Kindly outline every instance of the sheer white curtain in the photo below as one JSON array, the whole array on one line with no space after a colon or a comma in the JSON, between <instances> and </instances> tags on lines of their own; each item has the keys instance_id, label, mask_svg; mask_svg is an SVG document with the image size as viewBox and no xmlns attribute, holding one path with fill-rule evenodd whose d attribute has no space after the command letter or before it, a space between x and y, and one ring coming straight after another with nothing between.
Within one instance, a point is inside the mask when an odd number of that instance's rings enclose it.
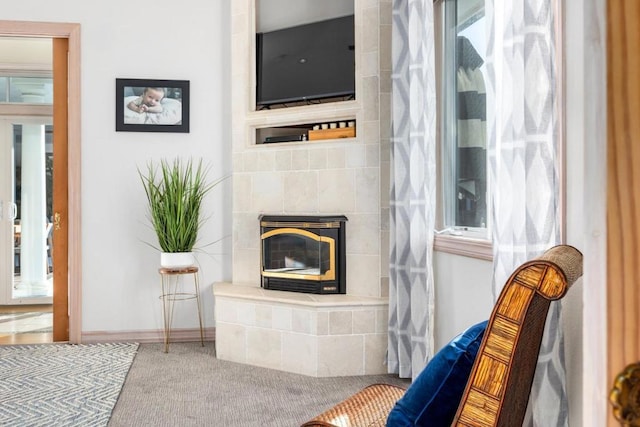
<instances>
[{"instance_id":1,"label":"sheer white curtain","mask_svg":"<svg viewBox=\"0 0 640 427\"><path fill-rule=\"evenodd\" d=\"M388 371L404 378L417 377L433 352L433 309L434 293L432 264L435 209L435 76L434 55L433 0L393 0L392 56L393 60L392 81L393 86L392 111L392 186L390 200L390 274Z\"/></svg>"},{"instance_id":2,"label":"sheer white curtain","mask_svg":"<svg viewBox=\"0 0 640 427\"><path fill-rule=\"evenodd\" d=\"M510 274L516 267L560 242L557 105L556 76L555 18L552 0L487 0L486 9L491 43L488 43L487 62L488 79L487 110L490 182L492 189L494 268L494 295L498 294ZM568 419L560 303L553 303L550 310L533 386L529 411L525 424L543 427L568 426Z\"/></svg>"}]
</instances>

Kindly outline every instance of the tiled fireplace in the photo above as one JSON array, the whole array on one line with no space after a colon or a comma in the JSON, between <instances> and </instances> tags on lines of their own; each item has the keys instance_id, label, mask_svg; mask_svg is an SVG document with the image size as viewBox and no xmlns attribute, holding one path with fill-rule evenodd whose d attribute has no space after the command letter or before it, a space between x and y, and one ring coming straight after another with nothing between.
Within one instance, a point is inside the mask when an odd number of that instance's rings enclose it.
<instances>
[{"instance_id":1,"label":"tiled fireplace","mask_svg":"<svg viewBox=\"0 0 640 427\"><path fill-rule=\"evenodd\" d=\"M232 88L233 192L233 267L230 281L213 285L217 358L319 377L386 373L387 368L384 362L387 346L389 227L389 157L391 46L391 0L355 1L356 98L348 101L255 111L254 61L251 54L255 51L254 0L232 1ZM344 240L343 258L346 266L344 294L337 283L335 294L293 292L263 288L261 231L258 219L266 213L278 216L331 216L337 213L348 218ZM256 135L265 128L314 123L331 123L352 120L357 128L354 137L342 139L261 144ZM329 266L288 256L284 266L269 265L269 270L303 267L317 269L323 274L330 270Z\"/></svg>"}]
</instances>

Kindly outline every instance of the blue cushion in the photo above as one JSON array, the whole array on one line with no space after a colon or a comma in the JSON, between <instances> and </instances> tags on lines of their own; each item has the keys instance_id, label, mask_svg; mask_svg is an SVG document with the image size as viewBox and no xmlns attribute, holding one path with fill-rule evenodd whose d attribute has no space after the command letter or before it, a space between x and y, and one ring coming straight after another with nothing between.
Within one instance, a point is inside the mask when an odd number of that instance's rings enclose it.
<instances>
[{"instance_id":1,"label":"blue cushion","mask_svg":"<svg viewBox=\"0 0 640 427\"><path fill-rule=\"evenodd\" d=\"M418 426L441 427L450 427L463 393L488 322L484 321L471 327L451 341L436 354L413 382L391 411L387 420L387 427Z\"/></svg>"}]
</instances>

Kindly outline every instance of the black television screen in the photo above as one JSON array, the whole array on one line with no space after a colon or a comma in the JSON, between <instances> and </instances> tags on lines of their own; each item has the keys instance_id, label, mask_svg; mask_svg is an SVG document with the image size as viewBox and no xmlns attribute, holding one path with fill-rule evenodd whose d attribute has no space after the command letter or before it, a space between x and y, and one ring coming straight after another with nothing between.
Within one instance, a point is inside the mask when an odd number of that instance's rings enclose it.
<instances>
[{"instance_id":1,"label":"black television screen","mask_svg":"<svg viewBox=\"0 0 640 427\"><path fill-rule=\"evenodd\" d=\"M355 95L355 70L354 15L343 17L257 34L256 46L257 58L257 106L265 106L290 102L314 100Z\"/></svg>"}]
</instances>

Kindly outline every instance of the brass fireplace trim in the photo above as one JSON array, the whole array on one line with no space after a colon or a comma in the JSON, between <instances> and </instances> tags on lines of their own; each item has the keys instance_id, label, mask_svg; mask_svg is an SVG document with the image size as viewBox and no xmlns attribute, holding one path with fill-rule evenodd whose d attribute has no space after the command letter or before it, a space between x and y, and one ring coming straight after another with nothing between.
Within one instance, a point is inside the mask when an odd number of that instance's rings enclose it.
<instances>
[{"instance_id":1,"label":"brass fireplace trim","mask_svg":"<svg viewBox=\"0 0 640 427\"><path fill-rule=\"evenodd\" d=\"M267 228L279 228L284 226L302 228L308 228L331 229L340 228L341 224L340 221L309 222L305 221L261 221L260 226Z\"/></svg>"},{"instance_id":2,"label":"brass fireplace trim","mask_svg":"<svg viewBox=\"0 0 640 427\"><path fill-rule=\"evenodd\" d=\"M284 228L280 228L266 232L261 235L261 240L280 234L295 234L307 237L319 242L328 243L329 245L330 267L324 274L316 275L297 274L282 272L267 272L263 269L261 273L263 277L274 277L281 278L300 279L316 281L320 281L335 280L335 239L325 236L319 236L308 231L290 227L286 227ZM261 259L264 259L264 254L261 254Z\"/></svg>"}]
</instances>

